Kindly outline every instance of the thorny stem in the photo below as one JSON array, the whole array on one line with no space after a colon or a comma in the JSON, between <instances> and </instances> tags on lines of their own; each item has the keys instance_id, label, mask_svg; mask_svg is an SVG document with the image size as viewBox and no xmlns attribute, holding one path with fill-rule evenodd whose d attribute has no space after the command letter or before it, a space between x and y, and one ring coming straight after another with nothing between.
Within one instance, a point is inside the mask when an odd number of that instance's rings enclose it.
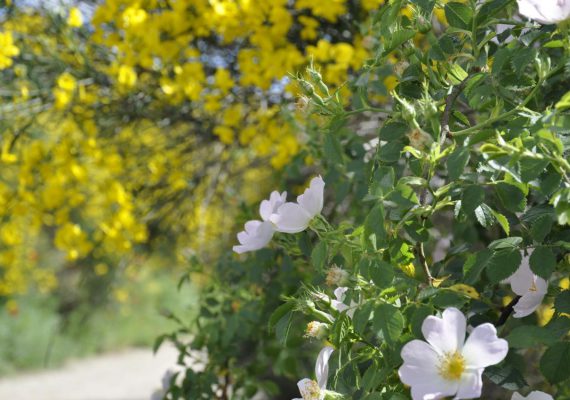
<instances>
[{"instance_id":1,"label":"thorny stem","mask_svg":"<svg viewBox=\"0 0 570 400\"><path fill-rule=\"evenodd\" d=\"M425 255L424 247L422 242L419 242L417 246L418 256L420 263L421 264L428 281L429 286L433 286L434 279L429 269Z\"/></svg>"},{"instance_id":2,"label":"thorny stem","mask_svg":"<svg viewBox=\"0 0 570 400\"><path fill-rule=\"evenodd\" d=\"M481 123L459 131L448 133L454 137L463 136L482 129L496 122L515 114L521 110L532 100L543 84L546 80L559 72L564 68L564 64L563 64L553 69L545 76L539 79L536 85L520 104L519 104L512 109L493 118L491 118Z\"/></svg>"},{"instance_id":3,"label":"thorny stem","mask_svg":"<svg viewBox=\"0 0 570 400\"><path fill-rule=\"evenodd\" d=\"M454 86L450 94L446 98L444 111L442 115L441 122L441 131L439 143L442 145L444 144L446 138L452 136L450 135L449 120L451 115L452 107L455 101L465 87L468 80L469 76L455 86Z\"/></svg>"}]
</instances>

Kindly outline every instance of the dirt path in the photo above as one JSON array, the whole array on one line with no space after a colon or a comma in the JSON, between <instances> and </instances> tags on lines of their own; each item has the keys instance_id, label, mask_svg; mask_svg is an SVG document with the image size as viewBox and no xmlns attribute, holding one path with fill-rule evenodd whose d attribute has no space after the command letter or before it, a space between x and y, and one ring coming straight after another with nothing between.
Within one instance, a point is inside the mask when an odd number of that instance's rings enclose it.
<instances>
[{"instance_id":1,"label":"dirt path","mask_svg":"<svg viewBox=\"0 0 570 400\"><path fill-rule=\"evenodd\" d=\"M157 354L153 355L152 350L134 349L72 362L60 369L21 375L0 380L0 399L5 400L149 400L152 393L161 386L161 379L165 371L175 366L177 351L171 347L163 346Z\"/></svg>"}]
</instances>

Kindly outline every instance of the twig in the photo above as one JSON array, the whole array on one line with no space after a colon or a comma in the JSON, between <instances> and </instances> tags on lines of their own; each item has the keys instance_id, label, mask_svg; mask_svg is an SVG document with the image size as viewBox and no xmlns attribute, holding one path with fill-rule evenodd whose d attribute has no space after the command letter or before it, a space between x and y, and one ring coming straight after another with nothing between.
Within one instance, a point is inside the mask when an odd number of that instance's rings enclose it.
<instances>
[{"instance_id":1,"label":"twig","mask_svg":"<svg viewBox=\"0 0 570 400\"><path fill-rule=\"evenodd\" d=\"M516 296L507 306L503 307L501 314L497 323L496 326L501 326L506 323L507 320L514 310L514 306L517 304L521 297L522 296Z\"/></svg>"},{"instance_id":2,"label":"twig","mask_svg":"<svg viewBox=\"0 0 570 400\"><path fill-rule=\"evenodd\" d=\"M441 124L440 145L443 145L447 137L451 138L452 137L450 133L449 120L451 115L452 107L455 101L465 87L469 76L462 81L458 85L454 86L451 92L447 98L446 98L444 111L441 118Z\"/></svg>"},{"instance_id":3,"label":"twig","mask_svg":"<svg viewBox=\"0 0 570 400\"><path fill-rule=\"evenodd\" d=\"M428 281L429 285L433 286L434 279L430 272L429 267L426 260L423 244L422 242L418 242L417 247L418 257Z\"/></svg>"}]
</instances>

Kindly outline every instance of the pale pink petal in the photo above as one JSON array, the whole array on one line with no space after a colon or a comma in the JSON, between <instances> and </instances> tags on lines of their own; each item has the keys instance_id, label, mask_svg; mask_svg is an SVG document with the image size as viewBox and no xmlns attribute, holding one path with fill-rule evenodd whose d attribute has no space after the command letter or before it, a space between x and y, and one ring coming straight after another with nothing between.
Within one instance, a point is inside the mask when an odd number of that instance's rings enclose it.
<instances>
[{"instance_id":1,"label":"pale pink petal","mask_svg":"<svg viewBox=\"0 0 570 400\"><path fill-rule=\"evenodd\" d=\"M499 363L506 357L508 350L508 342L497 337L497 332L494 326L489 323L484 323L474 328L464 345L462 353L468 368L477 369L482 368Z\"/></svg>"},{"instance_id":2,"label":"pale pink petal","mask_svg":"<svg viewBox=\"0 0 570 400\"><path fill-rule=\"evenodd\" d=\"M428 316L424 321L422 325L422 332L425 338L440 354L447 353L453 353L461 349L465 340L466 324L466 319L462 312L455 308L447 308L442 314L442 318L432 316Z\"/></svg>"},{"instance_id":3,"label":"pale pink petal","mask_svg":"<svg viewBox=\"0 0 570 400\"><path fill-rule=\"evenodd\" d=\"M287 233L297 233L305 230L308 226L312 218L303 207L295 203L288 202L280 206L276 213L270 216L270 221L274 223L277 231Z\"/></svg>"},{"instance_id":4,"label":"pale pink petal","mask_svg":"<svg viewBox=\"0 0 570 400\"><path fill-rule=\"evenodd\" d=\"M315 368L315 373L318 385L324 391L326 388L328 378L329 368L328 364L330 357L334 350L334 348L330 346L326 346L319 352L316 363Z\"/></svg>"},{"instance_id":5,"label":"pale pink petal","mask_svg":"<svg viewBox=\"0 0 570 400\"><path fill-rule=\"evenodd\" d=\"M465 371L460 379L459 386L457 393L454 399L458 400L463 399L473 399L481 397L482 385L482 378L483 368L480 369L472 370Z\"/></svg>"},{"instance_id":6,"label":"pale pink petal","mask_svg":"<svg viewBox=\"0 0 570 400\"><path fill-rule=\"evenodd\" d=\"M322 178L319 176L312 179L309 186L302 195L298 196L297 201L299 205L305 209L310 216L312 218L321 212L323 207L324 188L325 184Z\"/></svg>"}]
</instances>

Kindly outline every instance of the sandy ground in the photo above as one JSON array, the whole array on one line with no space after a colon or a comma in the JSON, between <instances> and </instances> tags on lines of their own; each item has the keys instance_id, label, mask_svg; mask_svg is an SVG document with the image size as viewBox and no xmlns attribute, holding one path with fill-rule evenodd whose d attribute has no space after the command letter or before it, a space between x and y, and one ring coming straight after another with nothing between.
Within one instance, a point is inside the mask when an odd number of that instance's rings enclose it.
<instances>
[{"instance_id":1,"label":"sandy ground","mask_svg":"<svg viewBox=\"0 0 570 400\"><path fill-rule=\"evenodd\" d=\"M173 347L163 346L155 356L151 350L141 349L134 349L72 362L60 369L20 375L0 380L0 399L5 400L149 400L152 393L161 387L161 379L166 370L175 366L177 352Z\"/></svg>"}]
</instances>

